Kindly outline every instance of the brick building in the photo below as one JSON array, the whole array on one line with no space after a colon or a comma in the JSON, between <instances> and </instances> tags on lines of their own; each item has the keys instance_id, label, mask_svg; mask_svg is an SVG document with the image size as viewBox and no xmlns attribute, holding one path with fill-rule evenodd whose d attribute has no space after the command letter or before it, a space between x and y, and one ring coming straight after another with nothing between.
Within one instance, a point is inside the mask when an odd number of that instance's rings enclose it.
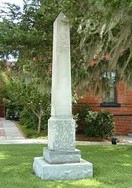
<instances>
[{"instance_id":1,"label":"brick building","mask_svg":"<svg viewBox=\"0 0 132 188\"><path fill-rule=\"evenodd\" d=\"M93 109L99 111L103 109L103 110L111 112L115 121L116 125L116 134L119 135L127 135L128 133L132 133L132 88L128 88L124 82L123 81L119 83L118 86L111 88L111 92L108 98L106 95L105 97L103 93L98 94L98 96L96 96L91 92L89 90L87 96L82 99L79 100L79 103L86 103L90 104Z\"/></svg>"}]
</instances>

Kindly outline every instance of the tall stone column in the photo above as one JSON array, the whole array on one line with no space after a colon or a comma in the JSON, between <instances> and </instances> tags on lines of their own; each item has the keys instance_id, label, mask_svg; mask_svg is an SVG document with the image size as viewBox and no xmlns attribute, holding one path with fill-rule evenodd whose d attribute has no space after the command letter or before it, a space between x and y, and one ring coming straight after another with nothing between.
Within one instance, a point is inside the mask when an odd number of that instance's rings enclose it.
<instances>
[{"instance_id":1,"label":"tall stone column","mask_svg":"<svg viewBox=\"0 0 132 188\"><path fill-rule=\"evenodd\" d=\"M81 155L80 151L75 148L75 121L72 117L72 104L71 81L71 69L70 46L70 28L68 20L66 16L61 12L56 19L54 23L53 44L53 51L52 74L52 81L51 104L51 116L48 122L48 147L44 149L43 153L43 157L35 158L33 166L35 174L43 179L74 179L92 177L93 173L93 168L92 164L88 162L81 159Z\"/></svg>"},{"instance_id":2,"label":"tall stone column","mask_svg":"<svg viewBox=\"0 0 132 188\"><path fill-rule=\"evenodd\" d=\"M53 44L53 56L52 77L52 81L51 104L51 117L48 122L48 149L44 150L44 156L46 161L50 163L80 162L80 151L76 150L75 149L75 122L72 117L72 104L71 81L71 69L70 46L70 28L67 17L62 13L60 13L54 23Z\"/></svg>"},{"instance_id":3,"label":"tall stone column","mask_svg":"<svg viewBox=\"0 0 132 188\"><path fill-rule=\"evenodd\" d=\"M53 55L52 74L52 88L51 97L51 117L56 117L71 118L72 116L72 107L71 80L71 67L70 48L70 28L68 23L68 19L66 17L63 13L60 13L54 23L53 42Z\"/></svg>"}]
</instances>

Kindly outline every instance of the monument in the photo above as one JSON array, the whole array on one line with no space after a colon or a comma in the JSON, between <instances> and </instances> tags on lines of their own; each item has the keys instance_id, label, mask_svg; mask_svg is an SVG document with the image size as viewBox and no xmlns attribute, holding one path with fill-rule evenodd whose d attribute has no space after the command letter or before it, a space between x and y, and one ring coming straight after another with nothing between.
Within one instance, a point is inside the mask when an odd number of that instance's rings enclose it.
<instances>
[{"instance_id":1,"label":"monument","mask_svg":"<svg viewBox=\"0 0 132 188\"><path fill-rule=\"evenodd\" d=\"M52 75L52 81L51 104L51 116L48 122L48 147L44 149L43 153L43 157L35 157L33 164L33 169L36 175L42 179L48 180L65 179L73 179L88 178L93 176L93 166L91 163L81 159L81 152L75 148L75 121L72 117L72 104L71 81L71 71L70 48L70 28L68 20L66 16L61 12L56 19L54 23L53 42L53 52Z\"/></svg>"}]
</instances>

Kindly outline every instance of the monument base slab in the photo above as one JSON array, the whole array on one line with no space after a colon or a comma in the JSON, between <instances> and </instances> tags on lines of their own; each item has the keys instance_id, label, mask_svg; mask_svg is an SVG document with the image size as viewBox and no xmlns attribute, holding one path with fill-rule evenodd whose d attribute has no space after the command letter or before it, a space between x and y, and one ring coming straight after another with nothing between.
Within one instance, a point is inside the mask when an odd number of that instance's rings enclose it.
<instances>
[{"instance_id":1,"label":"monument base slab","mask_svg":"<svg viewBox=\"0 0 132 188\"><path fill-rule=\"evenodd\" d=\"M33 169L35 174L42 179L47 180L58 180L75 179L92 178L93 176L93 167L92 163L86 161L82 159L81 159L80 163L74 163L56 164L50 164L45 161L43 157L36 157L34 158Z\"/></svg>"},{"instance_id":2,"label":"monument base slab","mask_svg":"<svg viewBox=\"0 0 132 188\"><path fill-rule=\"evenodd\" d=\"M80 151L76 149L72 151L59 151L49 150L48 148L44 148L44 150L43 154L44 158L47 162L51 164L51 163L54 164L69 163L79 163L80 161L81 153Z\"/></svg>"}]
</instances>

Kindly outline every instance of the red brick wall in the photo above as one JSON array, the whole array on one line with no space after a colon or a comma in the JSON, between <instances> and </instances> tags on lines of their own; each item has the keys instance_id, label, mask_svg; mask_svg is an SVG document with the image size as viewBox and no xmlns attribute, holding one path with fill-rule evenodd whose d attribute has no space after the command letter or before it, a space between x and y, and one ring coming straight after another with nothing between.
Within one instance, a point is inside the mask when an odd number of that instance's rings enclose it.
<instances>
[{"instance_id":1,"label":"red brick wall","mask_svg":"<svg viewBox=\"0 0 132 188\"><path fill-rule=\"evenodd\" d=\"M116 123L116 133L119 135L124 135L129 133L132 132L132 115L121 115L117 116L114 116L114 119Z\"/></svg>"},{"instance_id":2,"label":"red brick wall","mask_svg":"<svg viewBox=\"0 0 132 188\"><path fill-rule=\"evenodd\" d=\"M130 132L132 132L132 88L127 88L126 84L124 82L120 82L118 86L117 87L117 103L118 103L121 105L117 107L102 107L99 105L103 102L102 99L102 95L100 94L97 96L96 97L93 93L89 91L87 95L82 99L79 100L79 103L86 103L90 104L93 109L98 111L103 110L104 110L108 111L112 113L116 124L116 134L119 135L126 135Z\"/></svg>"}]
</instances>

